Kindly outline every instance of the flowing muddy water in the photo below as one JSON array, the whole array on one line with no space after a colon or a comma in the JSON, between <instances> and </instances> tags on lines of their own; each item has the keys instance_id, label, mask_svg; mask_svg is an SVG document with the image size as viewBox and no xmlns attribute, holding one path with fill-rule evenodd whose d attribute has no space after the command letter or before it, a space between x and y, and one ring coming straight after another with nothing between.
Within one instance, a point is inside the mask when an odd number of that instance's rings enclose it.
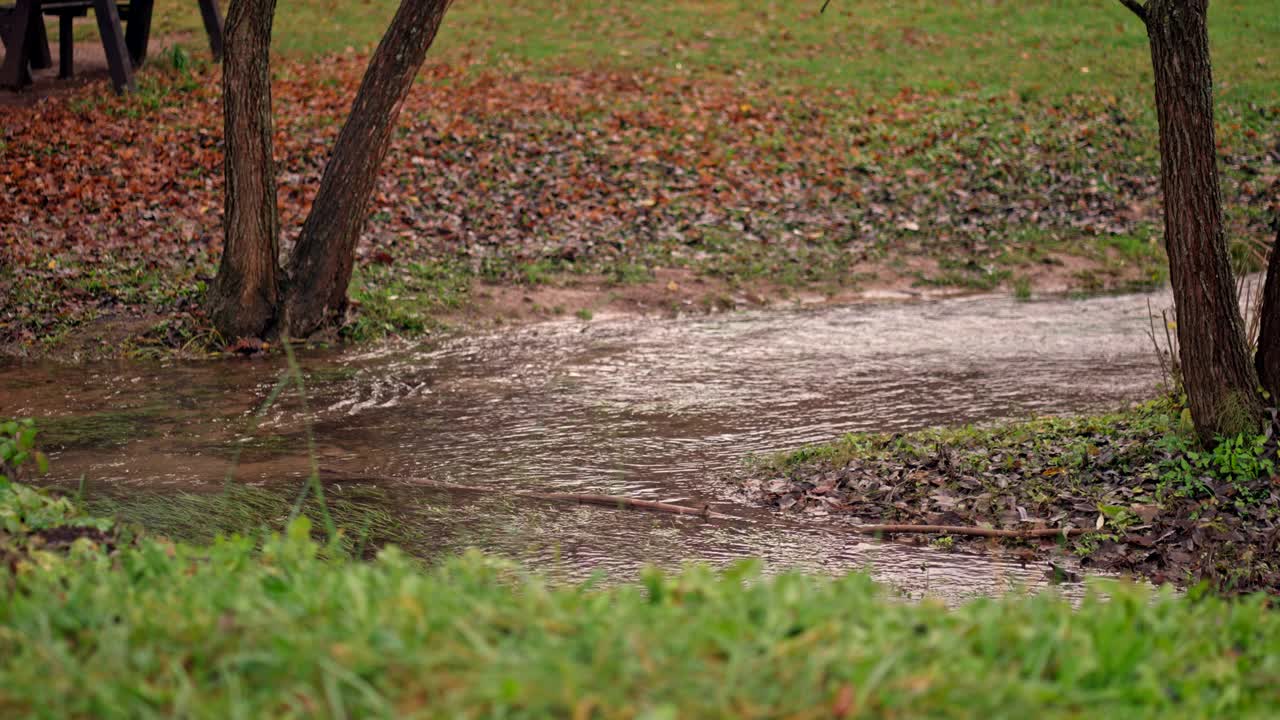
<instances>
[{"instance_id":1,"label":"flowing muddy water","mask_svg":"<svg viewBox=\"0 0 1280 720\"><path fill-rule=\"evenodd\" d=\"M769 567L836 572L862 567L907 593L955 598L1045 582L1044 568L1005 557L942 552L925 546L875 542L817 522L804 525L731 502L723 479L752 454L769 453L862 430L905 430L935 425L1104 409L1150 395L1160 376L1147 333L1149 295L1027 302L988 297L668 319L571 320L363 352L304 354L308 405L286 392L251 433L248 421L281 375L278 359L165 364L115 363L75 366L11 363L0 367L0 414L50 418L55 480L71 484L83 475L90 493L134 500L179 492L219 493L235 447L242 448L234 481L291 496L311 468L305 419L312 419L315 448L330 499L374 506L405 532L398 540L423 557L477 546L560 576L578 577L597 570L625 579L647 562L669 567L696 560L719 564L751 555ZM595 492L700 505L741 517L742 521L712 521L588 506L556 505L504 495L504 489ZM494 488L490 495L421 487L414 478Z\"/></svg>"}]
</instances>

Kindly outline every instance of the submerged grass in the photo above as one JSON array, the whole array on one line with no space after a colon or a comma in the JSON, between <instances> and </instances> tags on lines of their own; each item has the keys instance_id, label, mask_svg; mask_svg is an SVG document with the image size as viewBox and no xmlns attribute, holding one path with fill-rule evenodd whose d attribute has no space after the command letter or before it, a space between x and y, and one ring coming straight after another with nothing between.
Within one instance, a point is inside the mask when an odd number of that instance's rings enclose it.
<instances>
[{"instance_id":1,"label":"submerged grass","mask_svg":"<svg viewBox=\"0 0 1280 720\"><path fill-rule=\"evenodd\" d=\"M251 535L266 530L282 531L294 514L297 492L291 488L250 486L231 482L223 491L210 493L133 493L127 496L91 494L82 501L88 512L144 527L150 534L180 542L207 546L220 536ZM344 529L341 542L344 551L363 556L389 544L405 546L422 540L388 511L386 493L376 487L347 484L340 487L331 485L326 488L325 505L336 526ZM309 494L297 512L319 527L324 522L320 503Z\"/></svg>"},{"instance_id":2,"label":"submerged grass","mask_svg":"<svg viewBox=\"0 0 1280 720\"><path fill-rule=\"evenodd\" d=\"M55 523L8 525L0 538L0 714L9 717L570 717L631 718L706 717L1071 717L1122 713L1148 717L1265 717L1280 712L1280 621L1267 598L1182 597L1122 583L1105 583L1077 608L1052 594L974 600L954 609L896 599L866 577L763 576L757 563L745 562L721 573L696 565L674 574L648 570L638 583L602 589L593 582L559 585L497 560L472 553L427 570L392 547L372 562L355 562L336 545L316 543L307 519L295 521L284 536L220 538L208 546L106 535L65 502L49 499L78 534L71 542L53 543ZM0 516L33 515L30 490L11 484L0 487Z\"/></svg>"},{"instance_id":3,"label":"submerged grass","mask_svg":"<svg viewBox=\"0 0 1280 720\"><path fill-rule=\"evenodd\" d=\"M102 449L119 447L150 434L149 426L154 418L154 411L147 408L105 411L69 417L44 419L41 423L42 441L52 447L87 449Z\"/></svg>"}]
</instances>

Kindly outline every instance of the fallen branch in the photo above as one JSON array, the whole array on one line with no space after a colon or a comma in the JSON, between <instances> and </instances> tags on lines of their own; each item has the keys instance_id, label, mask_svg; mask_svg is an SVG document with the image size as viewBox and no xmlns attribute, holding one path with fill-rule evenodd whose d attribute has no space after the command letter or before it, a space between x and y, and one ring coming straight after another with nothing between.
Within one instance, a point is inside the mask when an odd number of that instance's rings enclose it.
<instances>
[{"instance_id":1,"label":"fallen branch","mask_svg":"<svg viewBox=\"0 0 1280 720\"><path fill-rule=\"evenodd\" d=\"M707 518L726 519L737 519L732 516L711 512L708 505L697 508L662 502L599 494L518 492L513 493L519 496L556 501L572 502L602 506L649 510Z\"/></svg>"},{"instance_id":2,"label":"fallen branch","mask_svg":"<svg viewBox=\"0 0 1280 720\"><path fill-rule=\"evenodd\" d=\"M1018 530L961 526L894 524L870 524L851 526L853 532L861 534L938 534L997 538L1028 539L1060 536L1067 537L1083 534L1087 530L1080 528L1041 528Z\"/></svg>"},{"instance_id":3,"label":"fallen branch","mask_svg":"<svg viewBox=\"0 0 1280 720\"><path fill-rule=\"evenodd\" d=\"M706 519L740 519L733 516L711 511L708 505L704 505L700 508L655 501L601 494L558 492L539 492L454 484L416 478L411 480L415 484L437 489L488 494L506 494L511 496L557 502L597 505L597 506L654 511L685 516L694 516Z\"/></svg>"},{"instance_id":4,"label":"fallen branch","mask_svg":"<svg viewBox=\"0 0 1280 720\"><path fill-rule=\"evenodd\" d=\"M421 486L436 489L484 494L504 493L510 496L556 502L586 504L623 509L647 510L672 514L722 520L742 520L743 518L711 511L708 504L698 508L662 502L602 494L561 492L544 492L455 484L420 478L413 478L408 481ZM1028 539L1060 536L1069 537L1088 532L1080 528L1041 528L1020 530L959 526L895 524L849 525L847 529L859 534L938 534L997 538ZM384 484L394 478L366 477L343 478L347 481L367 481Z\"/></svg>"}]
</instances>

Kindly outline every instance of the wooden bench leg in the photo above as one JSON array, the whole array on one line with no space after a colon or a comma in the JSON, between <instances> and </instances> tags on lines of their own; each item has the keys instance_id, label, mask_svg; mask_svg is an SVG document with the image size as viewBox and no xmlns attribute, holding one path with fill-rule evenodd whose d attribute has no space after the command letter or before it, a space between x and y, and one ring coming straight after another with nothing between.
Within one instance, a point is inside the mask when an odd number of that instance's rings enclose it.
<instances>
[{"instance_id":1,"label":"wooden bench leg","mask_svg":"<svg viewBox=\"0 0 1280 720\"><path fill-rule=\"evenodd\" d=\"M132 0L125 29L125 40L134 69L140 67L147 57L150 30L154 4L154 0Z\"/></svg>"},{"instance_id":2,"label":"wooden bench leg","mask_svg":"<svg viewBox=\"0 0 1280 720\"><path fill-rule=\"evenodd\" d=\"M224 46L223 41L223 20L218 7L217 0L198 0L204 25L209 38L211 53L215 62L221 62Z\"/></svg>"},{"instance_id":3,"label":"wooden bench leg","mask_svg":"<svg viewBox=\"0 0 1280 720\"><path fill-rule=\"evenodd\" d=\"M32 69L46 69L51 67L52 63L46 30L41 16L37 15L28 27L28 45L30 62Z\"/></svg>"},{"instance_id":4,"label":"wooden bench leg","mask_svg":"<svg viewBox=\"0 0 1280 720\"><path fill-rule=\"evenodd\" d=\"M132 65L114 0L93 0L93 6L110 71L113 86L117 93L132 92L136 91L136 85L133 78Z\"/></svg>"},{"instance_id":5,"label":"wooden bench leg","mask_svg":"<svg viewBox=\"0 0 1280 720\"><path fill-rule=\"evenodd\" d=\"M71 79L74 74L74 51L73 28L73 16L69 14L61 14L59 18L59 79Z\"/></svg>"},{"instance_id":6,"label":"wooden bench leg","mask_svg":"<svg viewBox=\"0 0 1280 720\"><path fill-rule=\"evenodd\" d=\"M0 85L14 89L19 89L32 82L28 66L30 59L26 53L31 34L30 25L33 17L38 21L40 17L40 10L37 3L19 0L12 12L11 18L12 26L7 38L8 45L3 63L0 67Z\"/></svg>"}]
</instances>

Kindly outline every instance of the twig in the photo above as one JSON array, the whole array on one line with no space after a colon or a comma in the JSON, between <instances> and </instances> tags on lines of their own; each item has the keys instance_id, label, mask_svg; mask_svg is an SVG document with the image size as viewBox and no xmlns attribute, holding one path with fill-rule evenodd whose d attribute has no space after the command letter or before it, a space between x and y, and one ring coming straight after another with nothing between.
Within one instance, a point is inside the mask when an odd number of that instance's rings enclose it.
<instances>
[{"instance_id":1,"label":"twig","mask_svg":"<svg viewBox=\"0 0 1280 720\"><path fill-rule=\"evenodd\" d=\"M1258 277L1253 274L1248 274L1243 267L1236 269L1237 278L1237 291L1242 307L1241 313L1245 328L1246 340L1251 343L1250 351L1256 350L1260 330L1263 295L1258 285ZM1260 260L1265 264L1267 259L1264 254Z\"/></svg>"},{"instance_id":2,"label":"twig","mask_svg":"<svg viewBox=\"0 0 1280 720\"><path fill-rule=\"evenodd\" d=\"M1062 536L1067 537L1083 534L1087 530L1080 528L1041 528L1018 530L961 526L894 524L851 525L852 532L863 534L939 534L997 538L1027 539Z\"/></svg>"},{"instance_id":3,"label":"twig","mask_svg":"<svg viewBox=\"0 0 1280 720\"><path fill-rule=\"evenodd\" d=\"M320 479L320 469L312 421L308 405L308 398L302 371L288 337L282 337L282 343L285 350L289 369L296 387L301 406L308 448L311 471L304 489L295 502L289 518L290 523L301 513L307 487L312 490L319 505L327 536L331 540L336 537L336 526L328 509Z\"/></svg>"},{"instance_id":4,"label":"twig","mask_svg":"<svg viewBox=\"0 0 1280 720\"><path fill-rule=\"evenodd\" d=\"M1147 22L1148 15L1146 6L1137 0L1118 0L1122 4L1136 15L1146 24Z\"/></svg>"},{"instance_id":5,"label":"twig","mask_svg":"<svg viewBox=\"0 0 1280 720\"><path fill-rule=\"evenodd\" d=\"M1175 336L1171 331L1171 325L1168 314L1169 310L1162 310L1162 319L1164 323L1164 328L1166 336L1166 343L1169 348L1170 358L1170 370L1174 380L1175 385L1181 382L1180 371L1180 348L1175 342ZM1172 310L1173 314L1173 327L1178 322L1176 305Z\"/></svg>"},{"instance_id":6,"label":"twig","mask_svg":"<svg viewBox=\"0 0 1280 720\"><path fill-rule=\"evenodd\" d=\"M1149 326L1148 334L1153 346L1157 358L1159 362L1163 381L1168 391L1172 393L1175 388L1172 370L1165 358L1165 353L1159 345L1155 332L1154 315L1149 297L1147 303ZM1168 339L1167 321L1166 323L1166 338ZM1161 316L1163 320L1165 317L1162 312Z\"/></svg>"}]
</instances>

